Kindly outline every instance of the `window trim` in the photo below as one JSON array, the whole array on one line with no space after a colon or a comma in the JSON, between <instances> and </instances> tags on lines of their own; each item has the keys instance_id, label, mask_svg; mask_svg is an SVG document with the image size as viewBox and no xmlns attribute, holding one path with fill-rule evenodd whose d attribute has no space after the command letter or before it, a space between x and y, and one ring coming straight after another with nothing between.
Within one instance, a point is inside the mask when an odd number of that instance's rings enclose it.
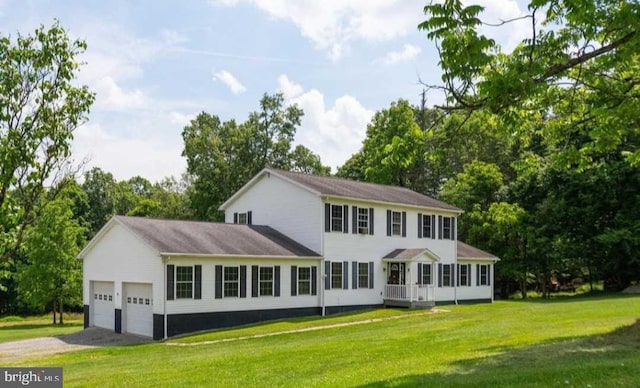
<instances>
[{"instance_id":1,"label":"window trim","mask_svg":"<svg viewBox=\"0 0 640 388\"><path fill-rule=\"evenodd\" d=\"M358 266L357 267L358 271L357 275L358 283L358 288L362 288L366 289L369 288L371 274L369 274L369 262L358 262ZM362 273L361 268L365 268L366 272L365 276ZM364 278L364 283L363 281Z\"/></svg>"},{"instance_id":2,"label":"window trim","mask_svg":"<svg viewBox=\"0 0 640 388\"><path fill-rule=\"evenodd\" d=\"M452 278L452 272L453 266L456 264L442 264L442 287L453 287L455 283ZM448 270L448 274L444 273ZM445 282L445 280L446 279L449 281Z\"/></svg>"},{"instance_id":3,"label":"window trim","mask_svg":"<svg viewBox=\"0 0 640 388\"><path fill-rule=\"evenodd\" d=\"M490 265L488 264L479 264L479 267L478 267L480 271L479 276L479 282L478 286L489 286L489 279ZM485 271L484 276L482 272L484 268Z\"/></svg>"},{"instance_id":4,"label":"window trim","mask_svg":"<svg viewBox=\"0 0 640 388\"><path fill-rule=\"evenodd\" d=\"M427 238L431 239L433 225L431 225L432 218L432 214L422 214L422 238Z\"/></svg>"},{"instance_id":5,"label":"window trim","mask_svg":"<svg viewBox=\"0 0 640 388\"><path fill-rule=\"evenodd\" d=\"M312 293L311 286L312 288L312 271L311 266L301 266L297 268L297 295L311 295ZM308 292L305 293L301 292L301 284L303 284L304 283L308 283ZM301 270L308 270L308 279L303 279L301 275Z\"/></svg>"},{"instance_id":6,"label":"window trim","mask_svg":"<svg viewBox=\"0 0 640 388\"><path fill-rule=\"evenodd\" d=\"M433 285L433 265L430 263L421 263L422 267L422 275L421 284L424 285ZM428 272L428 277L429 278L426 278L427 272ZM428 280L428 282L425 282L425 279L429 279ZM425 269L429 268L428 269L428 271Z\"/></svg>"},{"instance_id":7,"label":"window trim","mask_svg":"<svg viewBox=\"0 0 640 388\"><path fill-rule=\"evenodd\" d=\"M358 234L369 234L369 208L365 208L359 207L357 209L357 230Z\"/></svg>"},{"instance_id":8,"label":"window trim","mask_svg":"<svg viewBox=\"0 0 640 388\"><path fill-rule=\"evenodd\" d=\"M466 287L471 286L470 265L468 264L460 264L458 270L459 285L462 287ZM463 282L463 276L465 276L464 280Z\"/></svg>"},{"instance_id":9,"label":"window trim","mask_svg":"<svg viewBox=\"0 0 640 388\"><path fill-rule=\"evenodd\" d=\"M391 236L402 236L402 212L400 211L393 211L392 209L391 214ZM395 217L397 214L398 218L397 222L396 223ZM396 228L397 225L397 234L395 229Z\"/></svg>"},{"instance_id":10,"label":"window trim","mask_svg":"<svg viewBox=\"0 0 640 388\"><path fill-rule=\"evenodd\" d=\"M269 296L274 296L275 280L275 266L258 266L258 297ZM263 280L262 277L263 270L268 270L267 269L271 270L271 280ZM263 293L262 284L271 283L271 294Z\"/></svg>"},{"instance_id":11,"label":"window trim","mask_svg":"<svg viewBox=\"0 0 640 388\"><path fill-rule=\"evenodd\" d=\"M343 289L343 282L344 278L343 263L342 261L331 261L331 266L330 281L331 289ZM335 274L333 269L337 266L339 269L339 274ZM339 284L337 286L334 284L334 280L339 280Z\"/></svg>"},{"instance_id":12,"label":"window trim","mask_svg":"<svg viewBox=\"0 0 640 388\"><path fill-rule=\"evenodd\" d=\"M175 299L194 299L195 274L195 270L193 265L189 266L183 266L175 265L175 270L174 291ZM191 287L190 296L186 297L187 296L178 296L178 284L186 284L191 282ZM182 268L190 268L191 272L191 280L189 281L179 280L178 271Z\"/></svg>"},{"instance_id":13,"label":"window trim","mask_svg":"<svg viewBox=\"0 0 640 388\"><path fill-rule=\"evenodd\" d=\"M248 213L246 212L242 213L238 213L238 224L244 225L248 224Z\"/></svg>"},{"instance_id":14,"label":"window trim","mask_svg":"<svg viewBox=\"0 0 640 388\"><path fill-rule=\"evenodd\" d=\"M222 271L222 298L240 298L240 266L223 266ZM227 269L236 269L237 279L234 281L226 279L226 273ZM226 284L236 283L236 291L237 295L227 295L226 291L227 291Z\"/></svg>"},{"instance_id":15,"label":"window trim","mask_svg":"<svg viewBox=\"0 0 640 388\"><path fill-rule=\"evenodd\" d=\"M342 205L330 204L330 214L331 228L331 232L341 232L342 234L344 227L344 206ZM334 216L334 209L339 209L340 214L339 218L338 216ZM339 220L339 229L335 227L335 221L336 221Z\"/></svg>"},{"instance_id":16,"label":"window trim","mask_svg":"<svg viewBox=\"0 0 640 388\"><path fill-rule=\"evenodd\" d=\"M451 234L452 230L452 217L447 216L443 216L442 223L443 221L443 234L442 238L444 239L451 240L452 238ZM447 220L448 222L448 227L447 224Z\"/></svg>"}]
</instances>

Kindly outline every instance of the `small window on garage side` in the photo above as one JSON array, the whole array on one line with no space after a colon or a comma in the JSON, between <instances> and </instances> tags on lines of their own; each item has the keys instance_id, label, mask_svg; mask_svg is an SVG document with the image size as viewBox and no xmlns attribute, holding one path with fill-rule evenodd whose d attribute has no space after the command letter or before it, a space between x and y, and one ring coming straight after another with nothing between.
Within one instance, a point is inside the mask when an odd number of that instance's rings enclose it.
<instances>
[{"instance_id":1,"label":"small window on garage side","mask_svg":"<svg viewBox=\"0 0 640 388\"><path fill-rule=\"evenodd\" d=\"M100 294L99 295L99 300L102 300L102 296L104 295Z\"/></svg>"},{"instance_id":2,"label":"small window on garage side","mask_svg":"<svg viewBox=\"0 0 640 388\"><path fill-rule=\"evenodd\" d=\"M132 301L131 297L127 297L127 303L131 303Z\"/></svg>"},{"instance_id":3,"label":"small window on garage side","mask_svg":"<svg viewBox=\"0 0 640 388\"><path fill-rule=\"evenodd\" d=\"M96 294L98 293L94 294L94 299L97 300L98 300L98 294Z\"/></svg>"},{"instance_id":4,"label":"small window on garage side","mask_svg":"<svg viewBox=\"0 0 640 388\"><path fill-rule=\"evenodd\" d=\"M145 305L150 305L150 301L149 298L145 298Z\"/></svg>"}]
</instances>

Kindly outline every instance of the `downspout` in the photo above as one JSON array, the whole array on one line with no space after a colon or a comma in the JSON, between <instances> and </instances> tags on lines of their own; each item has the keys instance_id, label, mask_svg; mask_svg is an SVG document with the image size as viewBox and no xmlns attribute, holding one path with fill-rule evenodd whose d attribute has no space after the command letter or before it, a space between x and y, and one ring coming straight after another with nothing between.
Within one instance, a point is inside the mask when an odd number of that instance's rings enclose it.
<instances>
[{"instance_id":1,"label":"downspout","mask_svg":"<svg viewBox=\"0 0 640 388\"><path fill-rule=\"evenodd\" d=\"M320 235L320 246L321 264L320 273L322 274L321 279L320 285L321 289L321 314L323 317L326 315L325 308L325 279L327 275L324 271L325 271L324 243L324 233L325 228L324 221L325 220L324 213L324 204L321 196L320 217L321 222Z\"/></svg>"},{"instance_id":2,"label":"downspout","mask_svg":"<svg viewBox=\"0 0 640 388\"><path fill-rule=\"evenodd\" d=\"M164 339L168 339L167 316L166 304L167 298L167 292L166 281L167 283L166 275L167 277L166 271L167 263L170 258L171 257L165 257L163 260L163 271L164 275L162 285L163 283L163 319Z\"/></svg>"},{"instance_id":3,"label":"downspout","mask_svg":"<svg viewBox=\"0 0 640 388\"><path fill-rule=\"evenodd\" d=\"M453 280L454 290L454 301L455 305L458 305L457 292L457 280L460 276L459 271L457 253L457 240L458 232L457 221L457 217L453 217L452 221L456 227L455 226L454 245L454 270L456 275L456 279L451 279Z\"/></svg>"}]
</instances>

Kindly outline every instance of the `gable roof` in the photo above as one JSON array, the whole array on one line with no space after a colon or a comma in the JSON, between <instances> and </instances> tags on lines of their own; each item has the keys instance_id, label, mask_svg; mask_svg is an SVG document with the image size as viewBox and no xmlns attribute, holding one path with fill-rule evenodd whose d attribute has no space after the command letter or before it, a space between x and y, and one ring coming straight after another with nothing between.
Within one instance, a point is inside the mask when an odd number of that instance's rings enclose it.
<instances>
[{"instance_id":1,"label":"gable roof","mask_svg":"<svg viewBox=\"0 0 640 388\"><path fill-rule=\"evenodd\" d=\"M208 222L171 220L121 216L114 216L112 220L124 226L161 254L190 255L219 256L244 256L259 257L263 256L276 257L320 257L317 253L309 249L270 227L266 226L231 224ZM83 257L88 246L78 257Z\"/></svg>"},{"instance_id":2,"label":"gable roof","mask_svg":"<svg viewBox=\"0 0 640 388\"><path fill-rule=\"evenodd\" d=\"M318 195L351 199L372 201L446 210L461 213L461 209L420 193L401 187L364 182L354 181L336 177L322 176L265 168L223 204L219 207L222 211L241 194L256 182L258 178L266 174L273 174L304 188Z\"/></svg>"},{"instance_id":3,"label":"gable roof","mask_svg":"<svg viewBox=\"0 0 640 388\"><path fill-rule=\"evenodd\" d=\"M420 248L416 249L396 249L387 254L383 257L383 261L412 261L417 260L420 256L425 255L437 261L440 261L440 257L430 250L426 248Z\"/></svg>"},{"instance_id":4,"label":"gable roof","mask_svg":"<svg viewBox=\"0 0 640 388\"><path fill-rule=\"evenodd\" d=\"M496 256L490 253L484 251L480 249L460 241L457 241L457 259L467 259L499 261L500 259Z\"/></svg>"}]
</instances>

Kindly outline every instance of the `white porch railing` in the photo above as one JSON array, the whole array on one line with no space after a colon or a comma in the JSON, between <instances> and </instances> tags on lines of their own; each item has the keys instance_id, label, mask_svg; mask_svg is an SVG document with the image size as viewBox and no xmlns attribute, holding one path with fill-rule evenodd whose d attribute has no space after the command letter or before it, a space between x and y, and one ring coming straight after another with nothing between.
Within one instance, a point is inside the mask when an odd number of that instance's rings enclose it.
<instances>
[{"instance_id":1,"label":"white porch railing","mask_svg":"<svg viewBox=\"0 0 640 388\"><path fill-rule=\"evenodd\" d=\"M435 289L433 285L420 285L416 284L398 285L386 284L384 292L384 299L406 301L421 301L430 302L435 301Z\"/></svg>"}]
</instances>

